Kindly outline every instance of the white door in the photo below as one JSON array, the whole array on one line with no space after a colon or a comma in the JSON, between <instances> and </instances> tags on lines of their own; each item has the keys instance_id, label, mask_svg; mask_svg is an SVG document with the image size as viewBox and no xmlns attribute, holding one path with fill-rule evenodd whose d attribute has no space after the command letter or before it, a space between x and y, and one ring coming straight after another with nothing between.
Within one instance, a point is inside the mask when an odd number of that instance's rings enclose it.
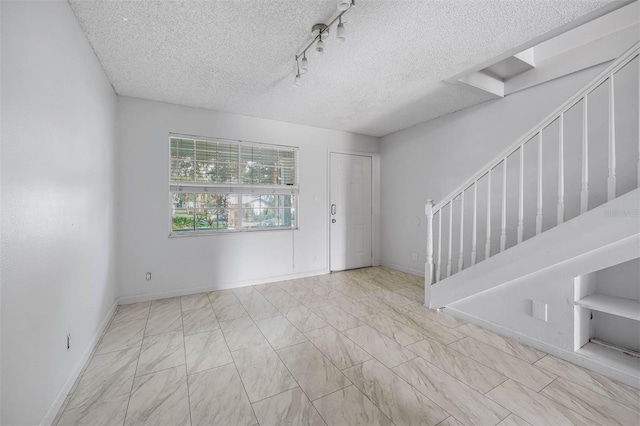
<instances>
[{"instance_id":1,"label":"white door","mask_svg":"<svg viewBox=\"0 0 640 426\"><path fill-rule=\"evenodd\" d=\"M330 164L330 271L337 271L372 266L372 158L367 156L331 153Z\"/></svg>"}]
</instances>

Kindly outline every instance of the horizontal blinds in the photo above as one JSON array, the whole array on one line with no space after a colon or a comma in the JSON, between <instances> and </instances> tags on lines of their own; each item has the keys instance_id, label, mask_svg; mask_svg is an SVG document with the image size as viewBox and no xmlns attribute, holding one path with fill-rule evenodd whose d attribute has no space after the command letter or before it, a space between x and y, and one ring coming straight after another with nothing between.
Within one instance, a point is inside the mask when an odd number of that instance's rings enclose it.
<instances>
[{"instance_id":1,"label":"horizontal blinds","mask_svg":"<svg viewBox=\"0 0 640 426\"><path fill-rule=\"evenodd\" d=\"M215 193L238 194L290 194L295 195L299 193L299 188L296 186L285 186L287 187L268 185L235 185L205 184L178 182L172 182L170 185L170 192L201 193Z\"/></svg>"},{"instance_id":2,"label":"horizontal blinds","mask_svg":"<svg viewBox=\"0 0 640 426\"><path fill-rule=\"evenodd\" d=\"M295 152L291 149L284 149L249 145L241 147L241 160L242 182L244 184L288 185L295 185L295 165L296 159Z\"/></svg>"},{"instance_id":3,"label":"horizontal blinds","mask_svg":"<svg viewBox=\"0 0 640 426\"><path fill-rule=\"evenodd\" d=\"M271 193L289 191L297 192L297 149L292 147L250 144L237 141L192 139L181 137L171 137L170 181L172 191L202 191L205 187L211 191L237 192L241 189L257 193Z\"/></svg>"}]
</instances>

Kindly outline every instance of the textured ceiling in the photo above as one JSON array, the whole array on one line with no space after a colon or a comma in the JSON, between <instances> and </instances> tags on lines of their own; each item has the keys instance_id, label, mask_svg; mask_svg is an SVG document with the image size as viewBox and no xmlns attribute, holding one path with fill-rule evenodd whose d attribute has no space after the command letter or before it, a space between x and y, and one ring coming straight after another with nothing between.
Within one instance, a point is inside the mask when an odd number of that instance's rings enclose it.
<instances>
[{"instance_id":1,"label":"textured ceiling","mask_svg":"<svg viewBox=\"0 0 640 426\"><path fill-rule=\"evenodd\" d=\"M344 18L348 39L343 43L336 41L333 28L323 56L310 49L308 73L302 76L302 87L294 89L295 56L311 39L310 27L316 22L327 22L336 15L336 1L277 1L263 0L209 1L116 1L70 0L72 8L118 94L352 132L381 136L490 99L488 95L469 87L447 84L443 80L507 52L608 4L612 0L395 0L359 0Z\"/></svg>"}]
</instances>

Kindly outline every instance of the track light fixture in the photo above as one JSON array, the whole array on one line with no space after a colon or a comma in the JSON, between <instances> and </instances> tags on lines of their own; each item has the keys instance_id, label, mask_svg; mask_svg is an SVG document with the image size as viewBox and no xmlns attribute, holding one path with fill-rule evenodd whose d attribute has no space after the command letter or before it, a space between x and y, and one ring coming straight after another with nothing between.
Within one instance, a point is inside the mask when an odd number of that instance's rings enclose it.
<instances>
[{"instance_id":1,"label":"track light fixture","mask_svg":"<svg viewBox=\"0 0 640 426\"><path fill-rule=\"evenodd\" d=\"M300 68L298 62L296 58L297 73L294 80L294 87L298 88L301 84L300 73Z\"/></svg>"},{"instance_id":2,"label":"track light fixture","mask_svg":"<svg viewBox=\"0 0 640 426\"><path fill-rule=\"evenodd\" d=\"M337 28L336 37L338 41L344 42L346 38L346 32L344 26L344 25L341 20L341 15L339 18L339 22Z\"/></svg>"},{"instance_id":3,"label":"track light fixture","mask_svg":"<svg viewBox=\"0 0 640 426\"><path fill-rule=\"evenodd\" d=\"M308 61L306 57L306 52L315 44L315 50L320 54L324 53L325 47L325 41L329 34L329 28L337 22L338 22L336 34L336 38L342 42L346 40L346 33L344 25L341 17L355 5L355 0L338 0L338 9L340 12L336 17L327 24L320 23L313 25L312 30L314 36L310 43L295 57L297 72L294 81L294 86L298 88L301 84L301 74L308 73Z\"/></svg>"}]
</instances>

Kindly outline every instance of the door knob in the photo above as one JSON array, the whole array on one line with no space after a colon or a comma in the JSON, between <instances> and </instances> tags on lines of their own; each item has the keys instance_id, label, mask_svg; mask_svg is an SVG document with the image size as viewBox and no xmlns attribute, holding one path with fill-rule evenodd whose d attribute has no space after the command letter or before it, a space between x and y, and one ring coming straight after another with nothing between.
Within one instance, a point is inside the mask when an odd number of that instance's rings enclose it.
<instances>
[{"instance_id":1,"label":"door knob","mask_svg":"<svg viewBox=\"0 0 640 426\"><path fill-rule=\"evenodd\" d=\"M334 215L336 214L336 204L332 204L331 207L331 214Z\"/></svg>"},{"instance_id":2,"label":"door knob","mask_svg":"<svg viewBox=\"0 0 640 426\"><path fill-rule=\"evenodd\" d=\"M332 223L336 223L336 219L332 219Z\"/></svg>"}]
</instances>

